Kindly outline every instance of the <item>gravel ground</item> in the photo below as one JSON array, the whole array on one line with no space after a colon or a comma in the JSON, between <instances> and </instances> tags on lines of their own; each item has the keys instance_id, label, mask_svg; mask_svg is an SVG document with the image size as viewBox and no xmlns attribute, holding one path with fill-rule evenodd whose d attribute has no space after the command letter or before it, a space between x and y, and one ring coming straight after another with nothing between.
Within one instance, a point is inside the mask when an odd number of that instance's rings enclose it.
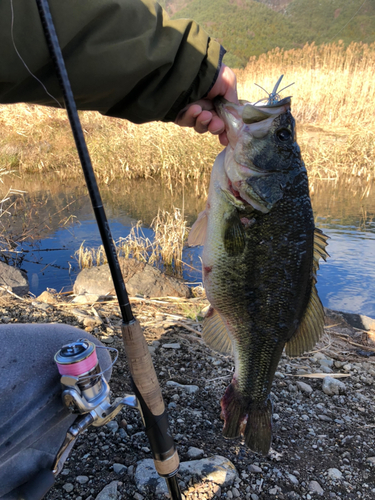
<instances>
[{"instance_id":1,"label":"gravel ground","mask_svg":"<svg viewBox=\"0 0 375 500\"><path fill-rule=\"evenodd\" d=\"M203 298L176 302L137 299L134 311L144 328L169 414L170 424L178 449L181 462L217 455L230 459L238 474L232 485L219 487L198 477L180 474L179 479L185 499L235 498L246 499L375 499L374 391L375 358L357 355L360 346L368 352L372 344L367 334L349 327L340 316L330 313L323 339L313 352L301 358L282 357L273 385L274 420L272 449L268 457L262 457L251 452L237 440L226 440L221 436L222 426L219 401L230 381L233 368L233 359L213 353L193 330L200 331L199 323L185 318L194 315L204 304ZM87 500L165 498L154 493L139 492L135 480L135 473L138 461L152 457L139 414L126 408L106 427L89 429L79 440L52 490L46 496L47 500L63 499ZM128 371L119 331L120 320L115 302L75 307L65 298L51 298L52 305L7 297L0 302L0 322L62 322L84 328L119 351L119 359L114 368L110 385L114 398L131 392L128 380ZM196 391L167 383L171 382L198 387ZM334 374L350 375L331 380L320 378ZM117 494L107 492L117 486ZM313 379L305 376L314 373Z\"/></svg>"}]
</instances>

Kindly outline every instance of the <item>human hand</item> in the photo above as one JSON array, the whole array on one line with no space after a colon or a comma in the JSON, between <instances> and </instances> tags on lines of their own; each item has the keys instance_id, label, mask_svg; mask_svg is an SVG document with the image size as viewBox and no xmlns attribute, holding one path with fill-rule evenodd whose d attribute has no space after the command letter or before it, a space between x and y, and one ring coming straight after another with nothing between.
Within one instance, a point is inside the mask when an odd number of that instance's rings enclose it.
<instances>
[{"instance_id":1,"label":"human hand","mask_svg":"<svg viewBox=\"0 0 375 500\"><path fill-rule=\"evenodd\" d=\"M206 98L200 100L186 106L177 116L175 123L183 127L194 127L195 131L199 133L204 133L208 131L214 135L218 135L221 144L225 146L228 144L228 140L225 129L225 125L223 121L217 114L212 100L217 96L222 96L229 101L238 103L236 77L233 71L225 65L222 65L217 79L214 85L208 94Z\"/></svg>"}]
</instances>

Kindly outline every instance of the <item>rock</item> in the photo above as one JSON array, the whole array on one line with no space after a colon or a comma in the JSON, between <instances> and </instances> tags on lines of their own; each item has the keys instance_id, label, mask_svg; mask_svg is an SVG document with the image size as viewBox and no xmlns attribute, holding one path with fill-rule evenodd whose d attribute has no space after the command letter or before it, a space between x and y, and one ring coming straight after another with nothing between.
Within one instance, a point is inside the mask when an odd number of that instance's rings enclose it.
<instances>
[{"instance_id":1,"label":"rock","mask_svg":"<svg viewBox=\"0 0 375 500\"><path fill-rule=\"evenodd\" d=\"M102 321L98 318L97 318L89 316L83 319L83 325L86 327L91 327L93 328L102 324Z\"/></svg>"},{"instance_id":2,"label":"rock","mask_svg":"<svg viewBox=\"0 0 375 500\"><path fill-rule=\"evenodd\" d=\"M114 338L110 336L104 336L100 338L101 342L105 344L112 344L114 342Z\"/></svg>"},{"instance_id":3,"label":"rock","mask_svg":"<svg viewBox=\"0 0 375 500\"><path fill-rule=\"evenodd\" d=\"M370 464L375 465L375 457L368 457L367 460Z\"/></svg>"},{"instance_id":4,"label":"rock","mask_svg":"<svg viewBox=\"0 0 375 500\"><path fill-rule=\"evenodd\" d=\"M164 344L163 343L162 348L167 349L180 349L180 347L181 347L179 343L171 343L169 344Z\"/></svg>"},{"instance_id":5,"label":"rock","mask_svg":"<svg viewBox=\"0 0 375 500\"><path fill-rule=\"evenodd\" d=\"M179 473L182 477L187 474L190 476L197 475L205 481L210 481L222 487L227 487L232 485L238 476L234 465L227 459L221 456L213 456L213 457L181 463ZM135 475L135 480L138 489L141 493L145 493L149 489L153 491L157 494L167 493L168 492L165 480L158 475L155 469L153 459L144 459L138 463Z\"/></svg>"},{"instance_id":6,"label":"rock","mask_svg":"<svg viewBox=\"0 0 375 500\"><path fill-rule=\"evenodd\" d=\"M79 304L92 304L98 301L100 297L100 296L96 294L80 294L82 295L77 295L72 301L72 303Z\"/></svg>"},{"instance_id":7,"label":"rock","mask_svg":"<svg viewBox=\"0 0 375 500\"><path fill-rule=\"evenodd\" d=\"M327 367L332 368L334 363L332 359L327 359L323 358L319 360L320 365L323 367L323 366Z\"/></svg>"},{"instance_id":8,"label":"rock","mask_svg":"<svg viewBox=\"0 0 375 500\"><path fill-rule=\"evenodd\" d=\"M187 454L189 458L194 459L198 459L202 457L204 453L204 451L195 447L190 447L188 450Z\"/></svg>"},{"instance_id":9,"label":"rock","mask_svg":"<svg viewBox=\"0 0 375 500\"><path fill-rule=\"evenodd\" d=\"M25 273L17 268L6 264L0 261L0 294L6 294L6 290L10 291L20 296L26 295L29 291L29 285L26 273Z\"/></svg>"},{"instance_id":10,"label":"rock","mask_svg":"<svg viewBox=\"0 0 375 500\"><path fill-rule=\"evenodd\" d=\"M259 498L257 494L253 493L250 498L252 499L250 500L259 500Z\"/></svg>"},{"instance_id":11,"label":"rock","mask_svg":"<svg viewBox=\"0 0 375 500\"><path fill-rule=\"evenodd\" d=\"M328 471L328 477L333 480L338 480L342 479L342 475L343 476L341 471L335 468L330 468Z\"/></svg>"},{"instance_id":12,"label":"rock","mask_svg":"<svg viewBox=\"0 0 375 500\"><path fill-rule=\"evenodd\" d=\"M311 394L313 391L312 387L310 385L300 381L297 381L296 384L299 389L303 392L308 393L306 394Z\"/></svg>"},{"instance_id":13,"label":"rock","mask_svg":"<svg viewBox=\"0 0 375 500\"><path fill-rule=\"evenodd\" d=\"M125 465L117 463L114 463L113 465L113 469L115 473L120 474L125 473L123 472L127 471L127 467Z\"/></svg>"},{"instance_id":14,"label":"rock","mask_svg":"<svg viewBox=\"0 0 375 500\"><path fill-rule=\"evenodd\" d=\"M117 500L118 495L117 494L117 481L112 481L112 482L105 486L103 490L98 494L95 500Z\"/></svg>"},{"instance_id":15,"label":"rock","mask_svg":"<svg viewBox=\"0 0 375 500\"><path fill-rule=\"evenodd\" d=\"M297 485L299 484L299 481L295 475L288 473L286 475L289 480L292 484Z\"/></svg>"},{"instance_id":16,"label":"rock","mask_svg":"<svg viewBox=\"0 0 375 500\"><path fill-rule=\"evenodd\" d=\"M144 500L144 496L137 492L135 492L133 498L136 500Z\"/></svg>"},{"instance_id":17,"label":"rock","mask_svg":"<svg viewBox=\"0 0 375 500\"><path fill-rule=\"evenodd\" d=\"M323 379L322 389L324 393L331 396L336 395L338 395L346 392L346 387L344 383L337 379L328 376Z\"/></svg>"},{"instance_id":18,"label":"rock","mask_svg":"<svg viewBox=\"0 0 375 500\"><path fill-rule=\"evenodd\" d=\"M111 431L113 436L116 433L119 427L119 425L117 421L115 420L111 420L111 421L107 423L105 427Z\"/></svg>"},{"instance_id":19,"label":"rock","mask_svg":"<svg viewBox=\"0 0 375 500\"><path fill-rule=\"evenodd\" d=\"M77 482L82 485L87 483L89 480L90 479L86 476L82 476L84 475L80 476L77 476L76 479Z\"/></svg>"},{"instance_id":20,"label":"rock","mask_svg":"<svg viewBox=\"0 0 375 500\"><path fill-rule=\"evenodd\" d=\"M269 490L269 494L272 495L276 495L280 492L282 491L280 487L279 486L275 486Z\"/></svg>"},{"instance_id":21,"label":"rock","mask_svg":"<svg viewBox=\"0 0 375 500\"><path fill-rule=\"evenodd\" d=\"M50 304L55 304L56 302L55 296L51 293L47 291L45 291L35 299L38 300L36 301Z\"/></svg>"},{"instance_id":22,"label":"rock","mask_svg":"<svg viewBox=\"0 0 375 500\"><path fill-rule=\"evenodd\" d=\"M72 492L74 488L73 484L70 483L66 483L61 487L68 493Z\"/></svg>"},{"instance_id":23,"label":"rock","mask_svg":"<svg viewBox=\"0 0 375 500\"><path fill-rule=\"evenodd\" d=\"M158 297L165 296L175 296L189 298L191 294L189 287L179 280L165 275L155 268L145 263L139 262L135 259L128 259L120 258L119 262L129 296L140 294L146 296ZM85 294L90 294L105 295L114 293L114 288L108 264L100 266L84 269L79 273L75 282L73 290L76 295Z\"/></svg>"},{"instance_id":24,"label":"rock","mask_svg":"<svg viewBox=\"0 0 375 500\"><path fill-rule=\"evenodd\" d=\"M309 491L315 493L316 493L319 495L323 495L324 491L320 485L317 481L314 480L309 483Z\"/></svg>"},{"instance_id":25,"label":"rock","mask_svg":"<svg viewBox=\"0 0 375 500\"><path fill-rule=\"evenodd\" d=\"M255 465L251 464L248 468L249 472L257 473L261 473L262 471L263 470L259 467Z\"/></svg>"},{"instance_id":26,"label":"rock","mask_svg":"<svg viewBox=\"0 0 375 500\"><path fill-rule=\"evenodd\" d=\"M166 385L168 386L177 387L183 390L189 394L191 394L195 393L199 391L199 387L195 385L183 385L178 383L174 381L167 381Z\"/></svg>"}]
</instances>

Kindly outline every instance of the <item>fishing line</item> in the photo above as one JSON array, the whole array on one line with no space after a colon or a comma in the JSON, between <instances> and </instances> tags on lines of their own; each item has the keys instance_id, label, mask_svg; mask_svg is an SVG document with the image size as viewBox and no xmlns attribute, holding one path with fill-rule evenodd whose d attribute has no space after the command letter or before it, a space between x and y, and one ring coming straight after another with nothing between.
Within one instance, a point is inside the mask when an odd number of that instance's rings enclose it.
<instances>
[{"instance_id":1,"label":"fishing line","mask_svg":"<svg viewBox=\"0 0 375 500\"><path fill-rule=\"evenodd\" d=\"M111 364L106 368L100 372L93 375L80 376L79 379L80 381L86 379L93 379L98 377L105 373L107 371L111 369L115 364L117 360L119 355L119 351L115 348L111 347L101 346L96 345L96 349L103 349L116 352L115 353L115 357Z\"/></svg>"},{"instance_id":2,"label":"fishing line","mask_svg":"<svg viewBox=\"0 0 375 500\"><path fill-rule=\"evenodd\" d=\"M41 80L36 77L29 68L19 52L16 46L14 36L14 17L13 0L10 0L11 14L11 37L12 43L16 53L21 61L28 72L42 87L47 94L49 96L55 101L60 108L64 108L63 107L60 103L54 96L50 94L45 86Z\"/></svg>"},{"instance_id":3,"label":"fishing line","mask_svg":"<svg viewBox=\"0 0 375 500\"><path fill-rule=\"evenodd\" d=\"M341 33L351 21L355 18L366 2L366 0L364 0L364 2L362 4L355 13L343 27L326 43L330 43L333 39L337 37L337 35Z\"/></svg>"}]
</instances>

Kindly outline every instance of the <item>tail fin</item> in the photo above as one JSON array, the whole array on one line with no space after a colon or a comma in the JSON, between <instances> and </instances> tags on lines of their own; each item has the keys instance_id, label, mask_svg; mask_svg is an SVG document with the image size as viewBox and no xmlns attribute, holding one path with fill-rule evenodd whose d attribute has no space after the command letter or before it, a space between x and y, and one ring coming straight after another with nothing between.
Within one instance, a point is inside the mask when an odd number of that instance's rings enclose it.
<instances>
[{"instance_id":1,"label":"tail fin","mask_svg":"<svg viewBox=\"0 0 375 500\"><path fill-rule=\"evenodd\" d=\"M245 444L254 452L264 455L268 454L270 448L272 436L272 405L269 399L261 407L245 399L236 389L232 382L228 387L221 401L222 413L222 417L224 421L223 435L228 438L234 438L243 435L245 440Z\"/></svg>"}]
</instances>

